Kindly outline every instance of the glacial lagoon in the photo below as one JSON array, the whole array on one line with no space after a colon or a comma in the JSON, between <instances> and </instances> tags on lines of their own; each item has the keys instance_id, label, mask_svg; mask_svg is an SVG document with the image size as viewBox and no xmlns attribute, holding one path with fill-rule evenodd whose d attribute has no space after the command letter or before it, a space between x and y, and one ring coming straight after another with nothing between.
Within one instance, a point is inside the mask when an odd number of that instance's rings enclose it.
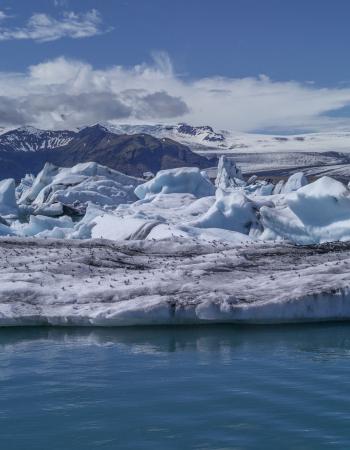
<instances>
[{"instance_id":1,"label":"glacial lagoon","mask_svg":"<svg viewBox=\"0 0 350 450\"><path fill-rule=\"evenodd\" d=\"M84 449L177 449L309 449L350 449L350 326L345 323L279 326L224 326L109 328L3 328L0 332L0 406L1 448L9 450L30 449L60 450L65 448Z\"/></svg>"}]
</instances>

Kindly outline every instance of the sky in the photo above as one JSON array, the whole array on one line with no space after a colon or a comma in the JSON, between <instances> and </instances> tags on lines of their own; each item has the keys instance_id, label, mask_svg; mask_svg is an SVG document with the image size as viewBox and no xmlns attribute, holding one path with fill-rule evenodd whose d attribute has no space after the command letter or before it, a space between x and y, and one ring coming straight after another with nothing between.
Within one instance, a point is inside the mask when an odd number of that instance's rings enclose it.
<instances>
[{"instance_id":1,"label":"sky","mask_svg":"<svg viewBox=\"0 0 350 450\"><path fill-rule=\"evenodd\" d=\"M43 128L70 128L98 122L167 123L189 122L194 125L208 125L234 131L284 133L350 130L350 66L349 62L350 32L350 2L345 0L83 0L0 0L0 126L32 125Z\"/></svg>"}]
</instances>

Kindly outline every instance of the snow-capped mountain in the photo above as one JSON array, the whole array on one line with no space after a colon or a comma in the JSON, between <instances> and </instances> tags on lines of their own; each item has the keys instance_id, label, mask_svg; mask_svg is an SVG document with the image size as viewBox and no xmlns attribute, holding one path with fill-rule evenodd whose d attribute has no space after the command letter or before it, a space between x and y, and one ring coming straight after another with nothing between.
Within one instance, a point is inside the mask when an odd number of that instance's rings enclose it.
<instances>
[{"instance_id":1,"label":"snow-capped mountain","mask_svg":"<svg viewBox=\"0 0 350 450\"><path fill-rule=\"evenodd\" d=\"M159 139L167 138L189 147L195 152L204 153L230 153L234 154L251 153L265 153L276 152L280 153L303 152L333 152L350 153L350 132L333 132L313 133L294 135L274 135L236 132L224 130L215 130L210 126L193 126L185 123L173 124L112 124L101 123L94 125L99 129L112 134L123 135L147 134ZM57 149L71 143L83 132L92 128L91 126L83 127L78 130L42 130L28 126L7 131L0 129L0 151L8 150L17 151L31 151Z\"/></svg>"},{"instance_id":2,"label":"snow-capped mountain","mask_svg":"<svg viewBox=\"0 0 350 450\"><path fill-rule=\"evenodd\" d=\"M194 166L203 168L216 167L216 156L223 154L232 156L244 174L258 173L264 176L270 176L279 171L312 170L312 175L323 172L326 167L337 172L331 174L343 180L347 179L350 172L350 132L318 133L286 136L218 131L209 126L198 127L187 124L122 124L112 125L103 123L74 130L41 130L31 127L26 127L0 132L0 178L12 177L19 179L28 172L37 173L45 162L49 161L55 164L65 166L81 162L94 161L134 176L141 176L145 172L154 172L165 168L187 166ZM215 177L215 173L210 172L210 176Z\"/></svg>"},{"instance_id":3,"label":"snow-capped mountain","mask_svg":"<svg viewBox=\"0 0 350 450\"><path fill-rule=\"evenodd\" d=\"M30 127L15 129L0 135L0 178L14 178L18 180L28 173L37 174L46 162L50 162L58 166L69 167L80 162L96 162L127 174L140 177L146 172L156 173L158 170L186 166L193 166L203 168L211 167L216 165L216 158L208 158L192 152L187 146L169 139L156 137L145 134L130 134L111 132L106 128L98 124L75 131L48 131L40 130Z\"/></svg>"},{"instance_id":4,"label":"snow-capped mountain","mask_svg":"<svg viewBox=\"0 0 350 450\"><path fill-rule=\"evenodd\" d=\"M119 124L117 125L104 125L111 132L118 134L134 134L145 133L160 138L170 138L188 146L194 151L201 152L226 153L257 153L280 152L328 152L332 151L350 153L350 132L333 132L313 133L293 135L276 135L249 133L235 132L224 130L215 131L211 126L200 126L198 127L187 124L181 123L176 125L159 124L153 125L146 124L142 125Z\"/></svg>"},{"instance_id":5,"label":"snow-capped mountain","mask_svg":"<svg viewBox=\"0 0 350 450\"><path fill-rule=\"evenodd\" d=\"M62 147L70 143L74 138L76 134L75 132L66 130L60 131L42 130L28 126L6 131L0 135L0 149L4 151L20 151L31 152L39 150L47 150Z\"/></svg>"},{"instance_id":6,"label":"snow-capped mountain","mask_svg":"<svg viewBox=\"0 0 350 450\"><path fill-rule=\"evenodd\" d=\"M175 125L169 124L157 124L153 125L147 124L117 124L119 125L101 124L111 132L118 134L148 134L160 138L167 138L175 140L185 145L189 145L193 147L224 148L228 147L227 146L226 138L224 132L215 132L211 126L194 126L184 123L180 123Z\"/></svg>"}]
</instances>

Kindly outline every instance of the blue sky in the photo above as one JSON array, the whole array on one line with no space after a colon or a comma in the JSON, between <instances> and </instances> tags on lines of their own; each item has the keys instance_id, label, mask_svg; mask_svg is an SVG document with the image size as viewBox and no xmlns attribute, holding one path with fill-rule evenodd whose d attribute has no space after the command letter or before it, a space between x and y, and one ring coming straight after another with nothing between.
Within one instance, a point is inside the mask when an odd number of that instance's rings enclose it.
<instances>
[{"instance_id":1,"label":"blue sky","mask_svg":"<svg viewBox=\"0 0 350 450\"><path fill-rule=\"evenodd\" d=\"M350 2L343 0L175 0L26 0L0 1L0 95L11 113L6 118L0 108L0 123L18 125L31 120L34 125L62 127L75 126L84 121L102 120L113 121L157 121L176 122L184 120L245 131L258 130L288 132L295 130L318 131L349 128L350 82L348 48L350 41ZM79 111L80 107L97 109L84 115ZM14 78L18 80L19 92L15 93ZM62 93L66 102L58 100ZM104 102L114 103L105 107ZM88 94L96 96L89 100Z\"/></svg>"}]
</instances>

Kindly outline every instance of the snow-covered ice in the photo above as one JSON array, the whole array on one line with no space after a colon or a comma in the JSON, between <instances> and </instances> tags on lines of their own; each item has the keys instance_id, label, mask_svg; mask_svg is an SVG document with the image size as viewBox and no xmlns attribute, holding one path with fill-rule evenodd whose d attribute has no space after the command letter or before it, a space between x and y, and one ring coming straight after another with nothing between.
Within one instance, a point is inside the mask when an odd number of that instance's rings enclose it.
<instances>
[{"instance_id":1,"label":"snow-covered ice","mask_svg":"<svg viewBox=\"0 0 350 450\"><path fill-rule=\"evenodd\" d=\"M137 199L134 193L135 187L143 181L116 171L92 162L93 163L82 163L70 168L60 168L48 163L45 166L35 179L31 187L25 189L19 200L19 204L39 207L56 203L61 203L71 206L86 206L89 201L102 206L116 206L122 203L126 203Z\"/></svg>"},{"instance_id":2,"label":"snow-covered ice","mask_svg":"<svg viewBox=\"0 0 350 450\"><path fill-rule=\"evenodd\" d=\"M18 208L16 199L15 188L15 181L12 179L7 179L0 181L0 216L18 216Z\"/></svg>"},{"instance_id":3,"label":"snow-covered ice","mask_svg":"<svg viewBox=\"0 0 350 450\"><path fill-rule=\"evenodd\" d=\"M186 168L163 170L159 171L153 179L145 183L140 185L135 189L135 193L139 199L144 199L147 195L161 193L165 194L172 193L190 193L197 197L201 197L214 195L215 191L214 187L208 178L205 172L195 167Z\"/></svg>"},{"instance_id":4,"label":"snow-covered ice","mask_svg":"<svg viewBox=\"0 0 350 450\"><path fill-rule=\"evenodd\" d=\"M286 196L286 205L278 208L263 207L260 211L264 228L263 238L274 238L278 237L283 238L298 244L309 244L327 242L339 240L344 241L350 240L350 191L341 183L328 177L322 177L314 182L301 188L294 192Z\"/></svg>"},{"instance_id":5,"label":"snow-covered ice","mask_svg":"<svg viewBox=\"0 0 350 450\"><path fill-rule=\"evenodd\" d=\"M326 243L333 241L350 241L350 192L347 186L329 177L323 177L309 184L303 173L296 173L286 181L272 182L254 177L244 183L238 169L222 158L216 188L205 173L196 168L184 168L162 171L146 183L94 163L80 164L72 168L60 168L47 164L36 178L27 176L16 189L13 179L0 182L0 311L0 325L86 325L109 326L224 322L241 323L278 323L282 322L350 319L350 246L348 242Z\"/></svg>"},{"instance_id":6,"label":"snow-covered ice","mask_svg":"<svg viewBox=\"0 0 350 450\"><path fill-rule=\"evenodd\" d=\"M160 171L151 179L145 182L94 163L79 164L71 168L60 168L48 163L34 180L30 175L22 180L16 191L14 180L3 180L0 184L0 235L32 236L49 238L76 239L104 238L114 240L160 240L179 237L213 242L219 240L235 243L264 240L283 240L297 244L309 244L350 240L350 192L348 187L329 177L323 177L309 184L303 172L294 173L287 181L281 180L277 182L251 177L249 182L245 182L240 171L231 160L221 157L219 164L219 169L215 187L208 177L206 172L194 167L189 167Z\"/></svg>"},{"instance_id":7,"label":"snow-covered ice","mask_svg":"<svg viewBox=\"0 0 350 450\"><path fill-rule=\"evenodd\" d=\"M257 209L255 203L251 200L243 193L239 191L228 192L221 189L217 189L215 203L209 208L207 212L190 223L191 226L202 228L212 228L225 229L239 232L243 234L249 234L251 230L258 228L258 222L256 213Z\"/></svg>"},{"instance_id":8,"label":"snow-covered ice","mask_svg":"<svg viewBox=\"0 0 350 450\"><path fill-rule=\"evenodd\" d=\"M265 242L239 245L220 242L202 242L197 239L167 239L155 242L151 240L114 242L103 240L58 240L34 238L0 238L0 325L56 325L109 326L196 323L281 323L285 322L350 319L350 289L349 285L350 243L325 244L311 247L303 247Z\"/></svg>"},{"instance_id":9,"label":"snow-covered ice","mask_svg":"<svg viewBox=\"0 0 350 450\"><path fill-rule=\"evenodd\" d=\"M290 176L287 181L281 188L281 193L288 194L288 193L296 191L302 187L308 184L308 181L303 172L297 172Z\"/></svg>"},{"instance_id":10,"label":"snow-covered ice","mask_svg":"<svg viewBox=\"0 0 350 450\"><path fill-rule=\"evenodd\" d=\"M228 158L222 154L219 159L216 180L214 185L218 188L225 189L234 188L238 186L243 186L247 183L244 182L242 174L240 170L236 165L233 159Z\"/></svg>"}]
</instances>

